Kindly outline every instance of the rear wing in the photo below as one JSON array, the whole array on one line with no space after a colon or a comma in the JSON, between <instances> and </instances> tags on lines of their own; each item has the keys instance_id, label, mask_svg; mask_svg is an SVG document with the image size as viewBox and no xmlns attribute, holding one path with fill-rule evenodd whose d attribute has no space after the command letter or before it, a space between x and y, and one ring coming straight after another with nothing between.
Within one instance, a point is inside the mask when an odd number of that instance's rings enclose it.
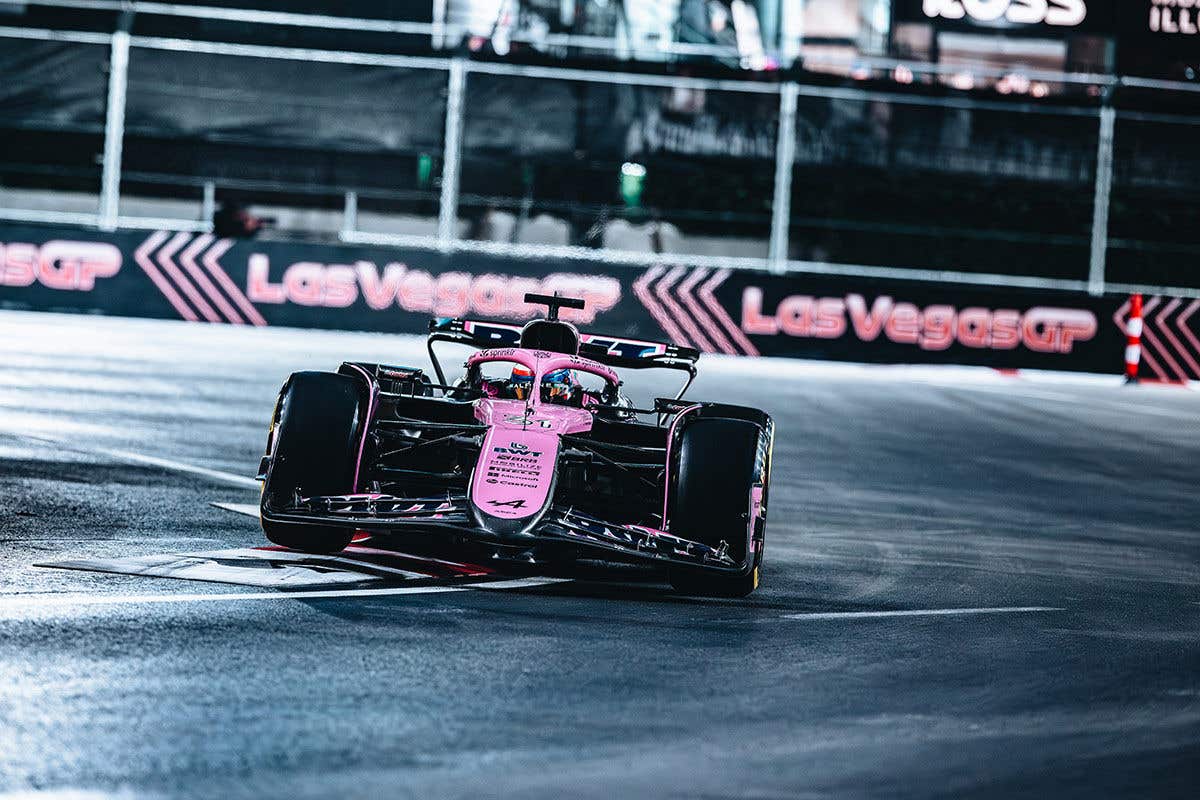
<instances>
[{"instance_id":1,"label":"rear wing","mask_svg":"<svg viewBox=\"0 0 1200 800\"><path fill-rule=\"evenodd\" d=\"M623 369L671 369L687 373L689 378L677 395L681 398L696 376L696 363L700 354L696 349L672 344L600 334L580 333L580 355L607 366ZM435 342L449 342L466 345L480 349L518 346L522 327L514 324L453 318L441 318L429 323L428 351L440 384L446 384L445 376L434 350Z\"/></svg>"}]
</instances>

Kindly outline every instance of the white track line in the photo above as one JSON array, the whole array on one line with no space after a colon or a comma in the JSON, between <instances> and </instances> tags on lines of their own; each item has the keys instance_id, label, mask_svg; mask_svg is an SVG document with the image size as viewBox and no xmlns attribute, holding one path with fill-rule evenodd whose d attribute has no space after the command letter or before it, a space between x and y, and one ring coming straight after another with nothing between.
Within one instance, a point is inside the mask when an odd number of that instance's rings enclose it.
<instances>
[{"instance_id":1,"label":"white track line","mask_svg":"<svg viewBox=\"0 0 1200 800\"><path fill-rule=\"evenodd\" d=\"M259 488L259 481L250 477L202 467L187 463L135 452L104 447L76 445L64 439L48 436L36 435L13 431L2 432L21 438L57 445L72 451L97 455L103 455L123 462L156 466L170 471L203 476L219 482L241 487Z\"/></svg>"},{"instance_id":2,"label":"white track line","mask_svg":"<svg viewBox=\"0 0 1200 800\"><path fill-rule=\"evenodd\" d=\"M0 597L0 611L63 607L240 601L347 598L461 592L479 589L502 590L528 588L559 583L568 580L559 578L521 578L517 579L454 586L440 585L369 589L321 591L172 594L114 595L80 595L76 594L50 595L21 595Z\"/></svg>"},{"instance_id":3,"label":"white track line","mask_svg":"<svg viewBox=\"0 0 1200 800\"><path fill-rule=\"evenodd\" d=\"M1181 408L1176 411L1133 403L1126 405L1084 394L1075 396L1045 391L1041 389L1010 388L998 386L971 384L956 384L939 381L924 381L925 385L946 389L958 389L973 392L1031 399L1039 399L1065 403L1074 406L1085 406L1095 410L1118 414L1125 414L1132 417L1145 416L1177 420L1194 415L1194 408Z\"/></svg>"},{"instance_id":4,"label":"white track line","mask_svg":"<svg viewBox=\"0 0 1200 800\"><path fill-rule=\"evenodd\" d=\"M1002 395L1008 397L1021 397L1027 399L1037 399L1068 403L1077 403L1079 398L1061 393L1046 391L1039 389L1029 390L1001 385L996 386L973 384L963 384L941 381L930 381L921 381L925 385L945 389L960 390L990 394Z\"/></svg>"},{"instance_id":5,"label":"white track line","mask_svg":"<svg viewBox=\"0 0 1200 800\"><path fill-rule=\"evenodd\" d=\"M211 506L234 513L258 519L259 515L259 504L249 504L218 502L210 502Z\"/></svg>"},{"instance_id":6,"label":"white track line","mask_svg":"<svg viewBox=\"0 0 1200 800\"><path fill-rule=\"evenodd\" d=\"M867 619L901 617L970 615L981 614L1024 613L1064 611L1064 608L1031 606L1029 607L995 607L905 610L885 611L833 612L796 613L783 615L783 619L806 621Z\"/></svg>"},{"instance_id":7,"label":"white track line","mask_svg":"<svg viewBox=\"0 0 1200 800\"><path fill-rule=\"evenodd\" d=\"M127 451L104 448L94 448L90 451L101 454L123 461L160 467L171 471L197 475L209 478L216 481L242 487L259 488L259 483L256 479L249 477L206 468L178 461Z\"/></svg>"}]
</instances>

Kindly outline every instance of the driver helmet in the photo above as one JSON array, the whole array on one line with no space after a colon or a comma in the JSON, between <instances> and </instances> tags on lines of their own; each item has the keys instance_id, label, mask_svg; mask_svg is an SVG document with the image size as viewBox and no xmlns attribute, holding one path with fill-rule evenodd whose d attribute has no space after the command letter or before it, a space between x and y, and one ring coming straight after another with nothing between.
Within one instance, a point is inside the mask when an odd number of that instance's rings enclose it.
<instances>
[{"instance_id":1,"label":"driver helmet","mask_svg":"<svg viewBox=\"0 0 1200 800\"><path fill-rule=\"evenodd\" d=\"M533 382L533 371L523 366L515 366L512 371L510 378L510 389L514 398L520 400L526 400L529 398Z\"/></svg>"},{"instance_id":2,"label":"driver helmet","mask_svg":"<svg viewBox=\"0 0 1200 800\"><path fill-rule=\"evenodd\" d=\"M570 400L574 389L578 384L571 369L563 369L546 372L542 384L542 400L552 402L566 402Z\"/></svg>"}]
</instances>

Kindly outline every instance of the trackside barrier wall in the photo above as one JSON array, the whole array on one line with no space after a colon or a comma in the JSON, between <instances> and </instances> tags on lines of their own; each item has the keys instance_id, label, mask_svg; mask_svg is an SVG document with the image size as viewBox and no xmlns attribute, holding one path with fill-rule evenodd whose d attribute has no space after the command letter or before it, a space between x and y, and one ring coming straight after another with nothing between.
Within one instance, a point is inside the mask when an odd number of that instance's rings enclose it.
<instances>
[{"instance_id":1,"label":"trackside barrier wall","mask_svg":"<svg viewBox=\"0 0 1200 800\"><path fill-rule=\"evenodd\" d=\"M585 297L587 311L563 313L586 329L628 337L664 339L712 353L777 356L894 363L943 363L1121 373L1130 297L831 275L791 275L664 262L631 267L587 259L552 260L383 246L219 239L207 234L159 230L103 232L81 227L0 224L0 308L111 314L224 324L275 325L406 333L423 333L430 317L461 316L519 322L539 313L522 301L526 291ZM1143 376L1165 380L1200 379L1200 299L1149 295L1144 301Z\"/></svg>"}]
</instances>

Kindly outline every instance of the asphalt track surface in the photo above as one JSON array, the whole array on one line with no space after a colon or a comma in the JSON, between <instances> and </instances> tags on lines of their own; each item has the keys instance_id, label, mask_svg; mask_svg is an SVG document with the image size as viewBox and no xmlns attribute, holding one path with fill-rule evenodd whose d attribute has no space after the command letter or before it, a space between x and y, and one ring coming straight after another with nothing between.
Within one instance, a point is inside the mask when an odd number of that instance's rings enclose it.
<instances>
[{"instance_id":1,"label":"asphalt track surface","mask_svg":"<svg viewBox=\"0 0 1200 800\"><path fill-rule=\"evenodd\" d=\"M778 421L764 588L744 602L673 597L660 583L572 581L525 589L296 599L244 587L36 568L37 562L254 546L263 543L255 521L210 507L210 501L255 502L255 489L221 477L253 475L277 386L295 368L331 368L342 358L424 364L422 345L412 338L226 327L0 312L0 791L36 797L493 797L1194 797L1200 776L1200 539L1197 534L1200 394L1180 388L1122 388L1112 379L1010 379L979 371L870 368L707 359L693 396L763 405Z\"/></svg>"}]
</instances>

